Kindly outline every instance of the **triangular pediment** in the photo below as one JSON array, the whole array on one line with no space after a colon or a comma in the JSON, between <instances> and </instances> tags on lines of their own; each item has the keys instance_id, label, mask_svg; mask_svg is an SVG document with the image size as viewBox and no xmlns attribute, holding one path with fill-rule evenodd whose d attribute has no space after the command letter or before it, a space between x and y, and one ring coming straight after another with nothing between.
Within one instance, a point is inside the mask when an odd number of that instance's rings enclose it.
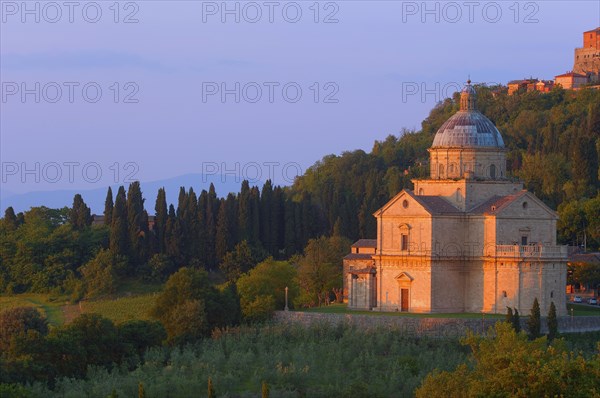
<instances>
[{"instance_id":1,"label":"triangular pediment","mask_svg":"<svg viewBox=\"0 0 600 398\"><path fill-rule=\"evenodd\" d=\"M405 189L400 192L396 195L382 207L373 214L376 218L385 215L421 215L432 214L429 210L418 198L411 190Z\"/></svg>"},{"instance_id":2,"label":"triangular pediment","mask_svg":"<svg viewBox=\"0 0 600 398\"><path fill-rule=\"evenodd\" d=\"M414 279L409 274L405 272L402 272L396 276L395 279L399 281L407 281L412 282Z\"/></svg>"},{"instance_id":3,"label":"triangular pediment","mask_svg":"<svg viewBox=\"0 0 600 398\"><path fill-rule=\"evenodd\" d=\"M522 214L530 214L535 217L536 216L549 217L554 219L558 219L557 213L550 208L532 193L528 191L524 191L511 200L494 209L496 214L500 216L509 215L513 213Z\"/></svg>"}]
</instances>

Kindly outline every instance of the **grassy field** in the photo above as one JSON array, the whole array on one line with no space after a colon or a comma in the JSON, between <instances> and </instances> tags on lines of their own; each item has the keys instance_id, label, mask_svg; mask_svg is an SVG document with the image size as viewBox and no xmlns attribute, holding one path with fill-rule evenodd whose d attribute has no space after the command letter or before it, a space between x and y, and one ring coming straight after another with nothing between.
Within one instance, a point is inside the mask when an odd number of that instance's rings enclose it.
<instances>
[{"instance_id":1,"label":"grassy field","mask_svg":"<svg viewBox=\"0 0 600 398\"><path fill-rule=\"evenodd\" d=\"M21 295L5 296L0 296L0 311L16 307L20 307L24 306L29 307L35 307L46 315L49 323L54 326L62 324L64 321L63 307L66 303L66 299L61 297L57 298L44 294L19 294Z\"/></svg>"},{"instance_id":2,"label":"grassy field","mask_svg":"<svg viewBox=\"0 0 600 398\"><path fill-rule=\"evenodd\" d=\"M23 294L8 296L0 296L0 311L20 306L35 307L45 315L51 325L57 326L71 321L82 313L97 313L118 323L136 319L146 320L150 319L149 312L154 303L162 285L126 280L121 283L118 293L109 297L95 300L85 300L77 304L69 304L67 297L56 297L46 294Z\"/></svg>"},{"instance_id":3,"label":"grassy field","mask_svg":"<svg viewBox=\"0 0 600 398\"><path fill-rule=\"evenodd\" d=\"M574 316L600 316L600 306L593 306L578 304L567 304L568 312L570 316L572 309Z\"/></svg>"},{"instance_id":4,"label":"grassy field","mask_svg":"<svg viewBox=\"0 0 600 398\"><path fill-rule=\"evenodd\" d=\"M157 293L151 293L140 295L107 300L87 301L81 302L80 312L87 313L97 313L111 320L116 323L121 323L130 320L146 320L150 319L149 312L153 305L158 295Z\"/></svg>"}]
</instances>

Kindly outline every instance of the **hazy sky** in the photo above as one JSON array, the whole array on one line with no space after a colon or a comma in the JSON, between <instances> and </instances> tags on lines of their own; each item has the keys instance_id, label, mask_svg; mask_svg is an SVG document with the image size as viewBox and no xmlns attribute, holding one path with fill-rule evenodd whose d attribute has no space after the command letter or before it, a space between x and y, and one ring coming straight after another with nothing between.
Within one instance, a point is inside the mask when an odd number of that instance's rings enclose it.
<instances>
[{"instance_id":1,"label":"hazy sky","mask_svg":"<svg viewBox=\"0 0 600 398\"><path fill-rule=\"evenodd\" d=\"M276 1L240 2L167 1L27 2L1 0L1 133L2 189L14 192L63 188L97 188L99 184L122 182L129 173L145 182L190 173L238 172L243 177L273 177L280 185L327 154L357 149L371 150L374 141L408 128L417 130L433 105L456 90L470 76L474 82L501 82L530 76L549 79L572 68L574 48L582 45L582 32L600 26L600 3L596 1L479 2L321 1L280 2Z\"/></svg>"}]
</instances>

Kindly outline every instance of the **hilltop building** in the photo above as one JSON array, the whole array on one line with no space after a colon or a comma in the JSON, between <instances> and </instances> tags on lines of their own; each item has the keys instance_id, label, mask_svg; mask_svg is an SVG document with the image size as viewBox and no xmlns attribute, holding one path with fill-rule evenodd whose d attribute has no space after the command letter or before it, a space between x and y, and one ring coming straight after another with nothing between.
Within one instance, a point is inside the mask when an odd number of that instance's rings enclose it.
<instances>
[{"instance_id":1,"label":"hilltop building","mask_svg":"<svg viewBox=\"0 0 600 398\"><path fill-rule=\"evenodd\" d=\"M404 189L374 214L377 219L377 239L360 240L352 246L352 252L344 258L344 286L349 308L379 311L401 311L425 313L506 313L506 307L515 307L522 313L529 311L535 297L539 300L542 313L547 313L551 302L555 303L559 315L566 315L566 273L567 247L556 245L556 230L557 214L531 193L523 189L522 183L509 180L506 173L506 151L501 134L490 120L476 109L476 93L469 81L461 93L460 110L443 124L436 134L430 150L430 178L413 180L415 191Z\"/></svg>"},{"instance_id":2,"label":"hilltop building","mask_svg":"<svg viewBox=\"0 0 600 398\"><path fill-rule=\"evenodd\" d=\"M529 92L533 91L546 92L551 91L554 86L560 86L565 89L576 90L586 85L592 84L592 88L599 88L600 82L600 27L593 30L587 31L583 33L583 48L575 48L574 64L573 69L567 73L555 76L555 80L540 80L531 78L529 79L515 80L508 82L508 94L511 95L518 92Z\"/></svg>"},{"instance_id":3,"label":"hilltop building","mask_svg":"<svg viewBox=\"0 0 600 398\"><path fill-rule=\"evenodd\" d=\"M594 83L600 82L600 27L583 33L583 47L575 49L574 63L573 72L585 76L589 82Z\"/></svg>"}]
</instances>

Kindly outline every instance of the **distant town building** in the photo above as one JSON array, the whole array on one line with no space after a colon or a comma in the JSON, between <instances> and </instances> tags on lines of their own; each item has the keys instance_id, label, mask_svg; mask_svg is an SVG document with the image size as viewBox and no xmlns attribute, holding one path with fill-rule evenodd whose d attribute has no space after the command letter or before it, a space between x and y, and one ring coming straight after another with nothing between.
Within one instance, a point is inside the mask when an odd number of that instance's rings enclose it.
<instances>
[{"instance_id":1,"label":"distant town building","mask_svg":"<svg viewBox=\"0 0 600 398\"><path fill-rule=\"evenodd\" d=\"M92 226L100 225L104 225L104 221L105 219L104 215L99 215L93 214L92 217ZM148 224L149 230L153 230L153 229L155 222L155 216L148 215Z\"/></svg>"},{"instance_id":2,"label":"distant town building","mask_svg":"<svg viewBox=\"0 0 600 398\"><path fill-rule=\"evenodd\" d=\"M531 193L523 189L522 183L506 178L506 150L501 134L492 122L476 109L476 93L469 81L460 96L460 110L446 121L436 133L430 152L430 178L413 180L415 191L404 189L374 214L377 220L377 239L363 239L356 242L344 260L344 286L349 309L427 313L506 313L506 307L513 307L526 314L537 297L543 314L547 313L553 301L560 316L566 314L567 247L556 245L557 214Z\"/></svg>"},{"instance_id":3,"label":"distant town building","mask_svg":"<svg viewBox=\"0 0 600 398\"><path fill-rule=\"evenodd\" d=\"M586 75L576 73L572 71L561 75L557 75L555 78L555 85L560 86L564 89L576 89L588 83L588 79Z\"/></svg>"},{"instance_id":4,"label":"distant town building","mask_svg":"<svg viewBox=\"0 0 600 398\"><path fill-rule=\"evenodd\" d=\"M515 80L508 82L508 94L511 95L517 92L533 92L531 91L547 92L551 91L554 85L554 81L550 80L542 80L530 78L531 79Z\"/></svg>"},{"instance_id":5,"label":"distant town building","mask_svg":"<svg viewBox=\"0 0 600 398\"><path fill-rule=\"evenodd\" d=\"M528 79L510 81L508 84L508 94L512 95L519 92L529 92L533 91L544 92L548 92L552 90L554 86L560 86L564 89L573 90L577 90L585 86L589 86L596 89L600 88L600 27L593 30L587 31L583 33L583 48L575 48L574 65L572 70L566 73L555 77L554 81L550 80Z\"/></svg>"},{"instance_id":6,"label":"distant town building","mask_svg":"<svg viewBox=\"0 0 600 398\"><path fill-rule=\"evenodd\" d=\"M575 49L574 63L573 72L587 77L589 83L593 83L600 82L600 27L593 30L587 31L583 33L583 47Z\"/></svg>"}]
</instances>

